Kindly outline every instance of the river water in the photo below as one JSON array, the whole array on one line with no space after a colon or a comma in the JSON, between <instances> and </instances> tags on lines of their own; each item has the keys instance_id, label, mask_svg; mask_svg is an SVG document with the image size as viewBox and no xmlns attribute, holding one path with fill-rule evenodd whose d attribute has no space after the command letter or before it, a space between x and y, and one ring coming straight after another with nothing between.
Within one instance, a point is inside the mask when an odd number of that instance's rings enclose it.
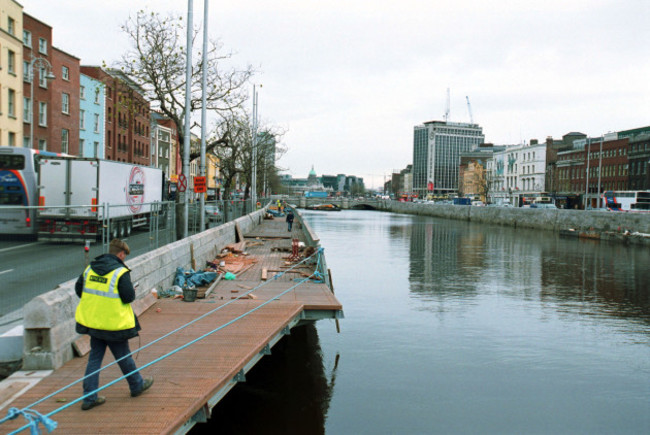
<instances>
[{"instance_id":1,"label":"river water","mask_svg":"<svg viewBox=\"0 0 650 435\"><path fill-rule=\"evenodd\" d=\"M296 328L273 349L273 355L264 358L215 409L211 423L195 427L194 433L214 433L379 434L436 434L440 433L515 434L635 434L650 433L650 249L564 238L551 233L416 216L367 211L301 212L321 239L337 296L346 312L338 335L333 320L319 321L315 327Z\"/></svg>"}]
</instances>

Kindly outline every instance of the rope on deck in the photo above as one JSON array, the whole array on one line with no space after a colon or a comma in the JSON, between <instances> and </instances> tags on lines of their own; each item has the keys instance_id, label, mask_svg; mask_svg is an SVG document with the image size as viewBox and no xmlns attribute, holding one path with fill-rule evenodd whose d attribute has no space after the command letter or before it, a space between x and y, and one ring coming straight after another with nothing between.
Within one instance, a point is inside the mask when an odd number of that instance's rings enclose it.
<instances>
[{"instance_id":1,"label":"rope on deck","mask_svg":"<svg viewBox=\"0 0 650 435\"><path fill-rule=\"evenodd\" d=\"M37 435L41 434L38 424L42 422L49 434L57 427L57 423L49 417L58 413L81 401L85 398L95 393L103 390L113 385L119 381L175 354L195 343L242 319L283 296L313 278L322 279L323 275L318 269L323 266L321 260L324 248L319 247L315 253L292 266L286 270L275 275L271 280L264 282L224 304L208 312L172 331L137 349L117 360L79 379L44 397L22 409L10 408L7 416L0 420L0 425L21 415L28 420L27 424L10 433L10 435L17 434L25 429L29 428L31 435ZM88 377L92 376L128 357L180 331L206 317L241 299L251 293L261 288L312 258L317 255L317 264L313 273L308 277L303 278L296 284L265 302L201 336L126 374L93 391L78 398L44 415L39 413L31 408L81 382Z\"/></svg>"}]
</instances>

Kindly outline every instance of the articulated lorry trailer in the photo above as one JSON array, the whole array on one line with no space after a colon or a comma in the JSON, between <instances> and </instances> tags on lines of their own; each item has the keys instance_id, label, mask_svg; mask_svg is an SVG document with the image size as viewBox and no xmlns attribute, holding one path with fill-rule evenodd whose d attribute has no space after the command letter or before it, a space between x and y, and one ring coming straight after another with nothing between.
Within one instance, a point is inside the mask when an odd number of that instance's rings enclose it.
<instances>
[{"instance_id":1,"label":"articulated lorry trailer","mask_svg":"<svg viewBox=\"0 0 650 435\"><path fill-rule=\"evenodd\" d=\"M159 211L159 203L163 200L164 184L163 173L160 169L94 158L77 158L54 157L41 159L38 180L38 203L37 222L39 239L71 241L77 240L98 239L107 231L110 238L128 236L134 228L147 225L152 214Z\"/></svg>"}]
</instances>

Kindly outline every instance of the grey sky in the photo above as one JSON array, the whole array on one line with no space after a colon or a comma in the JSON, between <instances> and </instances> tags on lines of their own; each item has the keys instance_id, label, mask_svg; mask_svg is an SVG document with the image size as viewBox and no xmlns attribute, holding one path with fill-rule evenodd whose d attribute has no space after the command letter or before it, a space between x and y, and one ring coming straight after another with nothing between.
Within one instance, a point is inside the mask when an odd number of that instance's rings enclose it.
<instances>
[{"instance_id":1,"label":"grey sky","mask_svg":"<svg viewBox=\"0 0 650 435\"><path fill-rule=\"evenodd\" d=\"M252 64L260 70L254 81L263 85L259 93L259 112L264 122L287 128L284 142L289 150L278 164L297 177L305 177L313 164L318 174L346 173L364 177L369 185L379 185L385 174L411 163L413 125L444 117L447 87L451 94L450 121L469 122L469 115L465 96L469 96L474 120L482 126L487 140L497 144L518 143L578 131L594 136L613 131L650 125L650 26L650 2L646 0L448 0L367 1L363 0L242 0L210 2L210 38L221 38L226 49L236 52L234 63ZM187 14L186 0L114 0L107 2L70 0L23 0L24 10L53 27L54 45L80 58L83 64L111 63L119 57L128 44L118 28L138 8ZM194 0L195 23L203 22L203 0Z\"/></svg>"}]
</instances>

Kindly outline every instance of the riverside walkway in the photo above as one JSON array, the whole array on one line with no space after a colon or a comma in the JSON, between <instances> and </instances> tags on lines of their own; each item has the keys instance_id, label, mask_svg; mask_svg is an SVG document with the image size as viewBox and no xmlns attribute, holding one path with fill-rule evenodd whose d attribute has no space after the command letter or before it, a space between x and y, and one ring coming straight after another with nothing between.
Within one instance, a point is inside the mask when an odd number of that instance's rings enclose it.
<instances>
[{"instance_id":1,"label":"riverside walkway","mask_svg":"<svg viewBox=\"0 0 650 435\"><path fill-rule=\"evenodd\" d=\"M83 377L88 355L69 361L0 409L0 417L5 419L10 408L23 410L27 407L56 422L54 433L76 434L99 433L121 434L186 433L198 422L204 422L210 416L211 410L237 382L245 381L245 375L294 326L325 318L336 319L342 316L342 306L330 289L328 273L320 249L314 256L292 268L287 263L292 238L306 239L298 223L290 234L282 217L265 221L243 237L248 246L246 258L258 260L241 271L236 280L220 280L206 298L188 302L177 299L157 299L139 318L142 328L139 338L131 339L131 350L143 349L133 355L143 376L153 375L155 381L151 389L137 398L130 397L128 386L116 364L107 367L100 375L100 394L106 397L106 404L87 411L80 410L81 383L62 389ZM30 433L23 416L0 423L0 433ZM102 365L107 366L114 361L108 351ZM41 423L41 433L47 432ZM267 281L261 280L266 273Z\"/></svg>"}]
</instances>

